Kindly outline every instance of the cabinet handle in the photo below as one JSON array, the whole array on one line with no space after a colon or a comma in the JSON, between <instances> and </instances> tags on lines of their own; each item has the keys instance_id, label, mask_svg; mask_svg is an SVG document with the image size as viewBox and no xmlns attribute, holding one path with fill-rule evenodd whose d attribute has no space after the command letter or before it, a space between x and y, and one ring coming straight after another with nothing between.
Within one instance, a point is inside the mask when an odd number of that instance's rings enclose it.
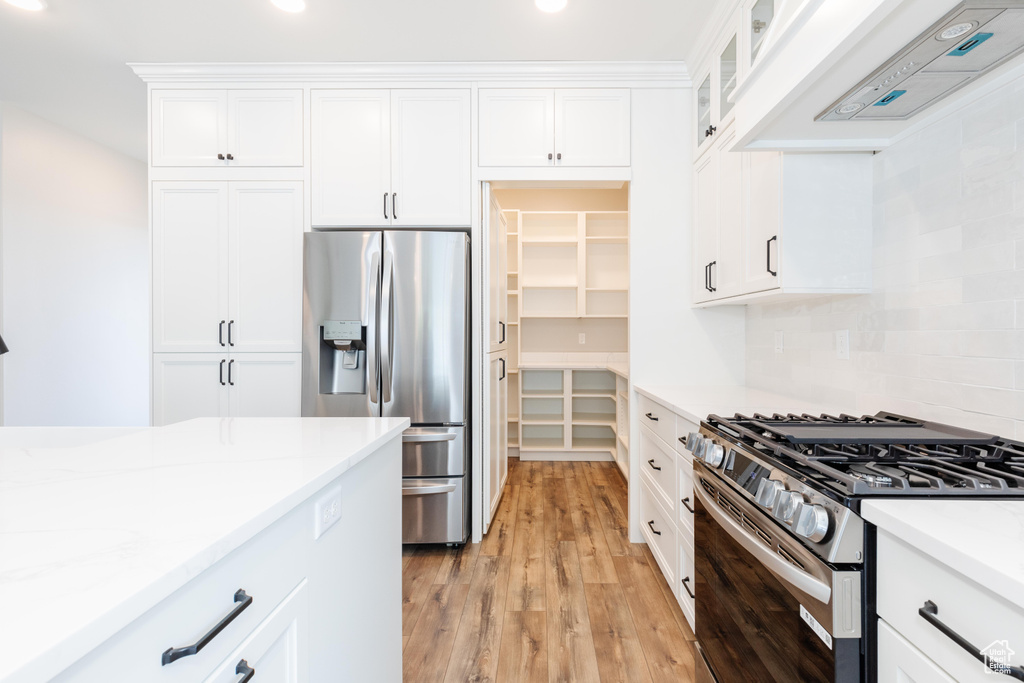
<instances>
[{"instance_id":1,"label":"cabinet handle","mask_svg":"<svg viewBox=\"0 0 1024 683\"><path fill-rule=\"evenodd\" d=\"M937 616L938 608L934 602L927 600L919 610L919 615L927 621L943 634L976 659L981 662L992 672L1003 674L1019 680L1024 680L1024 668L1007 664L989 662L980 650L940 620Z\"/></svg>"},{"instance_id":2,"label":"cabinet handle","mask_svg":"<svg viewBox=\"0 0 1024 683\"><path fill-rule=\"evenodd\" d=\"M557 152L556 159L560 161L562 158L562 154Z\"/></svg>"},{"instance_id":3,"label":"cabinet handle","mask_svg":"<svg viewBox=\"0 0 1024 683\"><path fill-rule=\"evenodd\" d=\"M227 156L227 160L234 160L234 158L232 154L228 153Z\"/></svg>"},{"instance_id":4,"label":"cabinet handle","mask_svg":"<svg viewBox=\"0 0 1024 683\"><path fill-rule=\"evenodd\" d=\"M233 365L236 359L231 359L228 363L228 384L234 387L233 376Z\"/></svg>"},{"instance_id":5,"label":"cabinet handle","mask_svg":"<svg viewBox=\"0 0 1024 683\"><path fill-rule=\"evenodd\" d=\"M499 377L499 381L505 379L506 375L506 363L505 359L501 358L497 359L500 361L502 365L501 376Z\"/></svg>"},{"instance_id":6,"label":"cabinet handle","mask_svg":"<svg viewBox=\"0 0 1024 683\"><path fill-rule=\"evenodd\" d=\"M397 209L397 193L392 193L392 217L394 220L398 220Z\"/></svg>"},{"instance_id":7,"label":"cabinet handle","mask_svg":"<svg viewBox=\"0 0 1024 683\"><path fill-rule=\"evenodd\" d=\"M229 346L234 346L233 337L233 326L236 322L234 320L230 320L228 324L228 333L227 337Z\"/></svg>"},{"instance_id":8,"label":"cabinet handle","mask_svg":"<svg viewBox=\"0 0 1024 683\"><path fill-rule=\"evenodd\" d=\"M385 192L383 196L383 208L384 218L389 221L387 201L388 203L388 193Z\"/></svg>"},{"instance_id":9,"label":"cabinet handle","mask_svg":"<svg viewBox=\"0 0 1024 683\"><path fill-rule=\"evenodd\" d=\"M223 348L225 345L223 336L224 330L224 326L226 321L222 320L219 324L219 330L218 337L219 343Z\"/></svg>"},{"instance_id":10,"label":"cabinet handle","mask_svg":"<svg viewBox=\"0 0 1024 683\"><path fill-rule=\"evenodd\" d=\"M711 292L713 291L710 284L710 272L711 262L705 266L705 287L707 291Z\"/></svg>"},{"instance_id":11,"label":"cabinet handle","mask_svg":"<svg viewBox=\"0 0 1024 683\"><path fill-rule=\"evenodd\" d=\"M498 343L504 343L506 340L506 325L503 321L499 321L499 325L501 326L501 337Z\"/></svg>"},{"instance_id":12,"label":"cabinet handle","mask_svg":"<svg viewBox=\"0 0 1024 683\"><path fill-rule=\"evenodd\" d=\"M225 156L221 153L218 153L217 155L217 159L220 160L225 160Z\"/></svg>"},{"instance_id":13,"label":"cabinet handle","mask_svg":"<svg viewBox=\"0 0 1024 683\"><path fill-rule=\"evenodd\" d=\"M688 576L682 579L682 585L691 599L695 599L695 594L689 589L688 582L690 581L690 577Z\"/></svg>"},{"instance_id":14,"label":"cabinet handle","mask_svg":"<svg viewBox=\"0 0 1024 683\"><path fill-rule=\"evenodd\" d=\"M644 415L650 420L656 422L660 421L658 417L653 415L653 413L649 412Z\"/></svg>"},{"instance_id":15,"label":"cabinet handle","mask_svg":"<svg viewBox=\"0 0 1024 683\"><path fill-rule=\"evenodd\" d=\"M654 461L655 463L654 459L649 459L647 462L652 469L657 471L661 471L662 469L661 467L655 466Z\"/></svg>"},{"instance_id":16,"label":"cabinet handle","mask_svg":"<svg viewBox=\"0 0 1024 683\"><path fill-rule=\"evenodd\" d=\"M656 535L662 535L662 532L655 530L654 525L654 520L651 520L647 522L647 523L651 529L652 532Z\"/></svg>"},{"instance_id":17,"label":"cabinet handle","mask_svg":"<svg viewBox=\"0 0 1024 683\"><path fill-rule=\"evenodd\" d=\"M713 135L717 132L717 127L716 127L712 125L712 126L709 127L710 134ZM230 154L229 157L230 159Z\"/></svg>"},{"instance_id":18,"label":"cabinet handle","mask_svg":"<svg viewBox=\"0 0 1024 683\"><path fill-rule=\"evenodd\" d=\"M221 359L219 366L219 378L221 386L226 386L224 379L224 366L227 360Z\"/></svg>"},{"instance_id":19,"label":"cabinet handle","mask_svg":"<svg viewBox=\"0 0 1024 683\"><path fill-rule=\"evenodd\" d=\"M768 239L766 243L766 269L768 273L772 276L777 276L777 272L771 268L771 246L772 242L777 241L777 235Z\"/></svg>"},{"instance_id":20,"label":"cabinet handle","mask_svg":"<svg viewBox=\"0 0 1024 683\"><path fill-rule=\"evenodd\" d=\"M553 154L552 153L548 153L547 157L550 162L553 158Z\"/></svg>"},{"instance_id":21,"label":"cabinet handle","mask_svg":"<svg viewBox=\"0 0 1024 683\"><path fill-rule=\"evenodd\" d=\"M713 283L713 268L717 265L717 261L713 261L709 264L708 269L709 291L716 292L717 290ZM229 342L230 340L230 327L229 329Z\"/></svg>"},{"instance_id":22,"label":"cabinet handle","mask_svg":"<svg viewBox=\"0 0 1024 683\"><path fill-rule=\"evenodd\" d=\"M255 669L247 664L248 663L244 658L237 663L235 671L235 675L245 674L243 678L236 683L247 683L255 676Z\"/></svg>"},{"instance_id":23,"label":"cabinet handle","mask_svg":"<svg viewBox=\"0 0 1024 683\"><path fill-rule=\"evenodd\" d=\"M162 655L162 665L167 665L184 657L195 655L207 645L226 627L252 604L253 598L247 594L243 589L239 589L234 595L234 602L238 604L214 627L194 644L180 648L168 648Z\"/></svg>"},{"instance_id":24,"label":"cabinet handle","mask_svg":"<svg viewBox=\"0 0 1024 683\"><path fill-rule=\"evenodd\" d=\"M681 499L681 501L683 505L691 514L695 514L695 510L687 503L691 499L688 497L684 497L686 498Z\"/></svg>"}]
</instances>

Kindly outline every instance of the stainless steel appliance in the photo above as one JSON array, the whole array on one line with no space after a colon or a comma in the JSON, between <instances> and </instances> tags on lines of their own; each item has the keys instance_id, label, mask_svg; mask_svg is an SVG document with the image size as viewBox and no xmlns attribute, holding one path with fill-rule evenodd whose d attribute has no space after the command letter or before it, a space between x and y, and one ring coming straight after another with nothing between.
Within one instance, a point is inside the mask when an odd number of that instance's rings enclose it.
<instances>
[{"instance_id":1,"label":"stainless steel appliance","mask_svg":"<svg viewBox=\"0 0 1024 683\"><path fill-rule=\"evenodd\" d=\"M304 250L303 347L302 416L410 417L413 425L403 436L403 543L465 543L469 533L469 429L469 235L461 231L326 231L305 234Z\"/></svg>"},{"instance_id":2,"label":"stainless steel appliance","mask_svg":"<svg viewBox=\"0 0 1024 683\"><path fill-rule=\"evenodd\" d=\"M985 434L881 412L876 416L738 415L729 419L713 415L701 423L700 431L682 439L694 455L696 635L699 648L697 681L822 681L845 682L876 679L875 632L874 528L859 517L860 501L872 496L1024 497L1024 445Z\"/></svg>"}]
</instances>

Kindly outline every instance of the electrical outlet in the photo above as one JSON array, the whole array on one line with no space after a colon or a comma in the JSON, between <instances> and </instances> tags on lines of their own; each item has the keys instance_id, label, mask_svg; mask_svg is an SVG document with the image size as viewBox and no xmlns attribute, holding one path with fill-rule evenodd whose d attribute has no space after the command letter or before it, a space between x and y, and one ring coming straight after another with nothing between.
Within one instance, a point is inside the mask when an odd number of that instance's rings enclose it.
<instances>
[{"instance_id":1,"label":"electrical outlet","mask_svg":"<svg viewBox=\"0 0 1024 683\"><path fill-rule=\"evenodd\" d=\"M584 345L586 342L586 337L585 333L579 333L579 344Z\"/></svg>"},{"instance_id":2,"label":"electrical outlet","mask_svg":"<svg viewBox=\"0 0 1024 683\"><path fill-rule=\"evenodd\" d=\"M314 540L320 538L326 530L336 523L341 519L342 509L342 494L341 487L339 486L330 490L321 497L317 502L315 506L314 535Z\"/></svg>"},{"instance_id":3,"label":"electrical outlet","mask_svg":"<svg viewBox=\"0 0 1024 683\"><path fill-rule=\"evenodd\" d=\"M836 332L836 354L838 359L845 360L850 360L849 330L841 330Z\"/></svg>"},{"instance_id":4,"label":"electrical outlet","mask_svg":"<svg viewBox=\"0 0 1024 683\"><path fill-rule=\"evenodd\" d=\"M776 331L775 333L774 350L776 354L782 354L784 350L784 335L783 331Z\"/></svg>"}]
</instances>

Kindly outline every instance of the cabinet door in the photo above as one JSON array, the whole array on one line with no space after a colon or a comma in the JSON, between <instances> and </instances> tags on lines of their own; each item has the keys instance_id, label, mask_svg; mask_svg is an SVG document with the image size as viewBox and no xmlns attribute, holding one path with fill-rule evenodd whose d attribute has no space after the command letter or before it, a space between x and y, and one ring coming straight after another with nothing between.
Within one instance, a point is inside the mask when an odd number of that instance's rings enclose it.
<instances>
[{"instance_id":1,"label":"cabinet door","mask_svg":"<svg viewBox=\"0 0 1024 683\"><path fill-rule=\"evenodd\" d=\"M469 90L393 90L392 94L391 127L392 165L391 170L392 226L434 226L457 227L470 225L471 111Z\"/></svg>"},{"instance_id":2,"label":"cabinet door","mask_svg":"<svg viewBox=\"0 0 1024 683\"><path fill-rule=\"evenodd\" d=\"M712 127L712 95L711 74L709 71L700 82L700 84L694 92L694 119L696 128L695 133L695 157L699 156L705 152L710 146L713 135Z\"/></svg>"},{"instance_id":3,"label":"cabinet door","mask_svg":"<svg viewBox=\"0 0 1024 683\"><path fill-rule=\"evenodd\" d=\"M299 417L301 398L301 353L240 353L232 355L229 361L226 376L230 387L229 416L234 417Z\"/></svg>"},{"instance_id":4,"label":"cabinet door","mask_svg":"<svg viewBox=\"0 0 1024 683\"><path fill-rule=\"evenodd\" d=\"M878 647L878 661L877 682L884 683L951 683L955 680L898 633L884 621L880 619L878 623L877 637ZM980 679L983 672L988 673L979 663L978 668Z\"/></svg>"},{"instance_id":5,"label":"cabinet door","mask_svg":"<svg viewBox=\"0 0 1024 683\"><path fill-rule=\"evenodd\" d=\"M297 352L301 351L301 316L303 225L303 195L301 182L238 182L229 184L229 251L230 255L229 318L227 340L232 351Z\"/></svg>"},{"instance_id":6,"label":"cabinet door","mask_svg":"<svg viewBox=\"0 0 1024 683\"><path fill-rule=\"evenodd\" d=\"M746 162L745 182L746 186L745 199L746 213L744 243L744 288L747 293L762 291L779 287L780 258L781 252L779 248L781 212L781 152L753 152L745 154Z\"/></svg>"},{"instance_id":7,"label":"cabinet door","mask_svg":"<svg viewBox=\"0 0 1024 683\"><path fill-rule=\"evenodd\" d=\"M227 356L222 354L190 353L159 353L153 355L153 426L161 426L200 417L222 417L228 414Z\"/></svg>"},{"instance_id":8,"label":"cabinet door","mask_svg":"<svg viewBox=\"0 0 1024 683\"><path fill-rule=\"evenodd\" d=\"M311 95L312 173L312 224L316 226L359 227L387 226L391 224L390 189L390 90L314 90Z\"/></svg>"},{"instance_id":9,"label":"cabinet door","mask_svg":"<svg viewBox=\"0 0 1024 683\"><path fill-rule=\"evenodd\" d=\"M223 90L153 90L152 95L152 138L151 161L153 166L177 166L181 167L210 166L224 166L227 162L217 157L227 153L227 92Z\"/></svg>"},{"instance_id":10,"label":"cabinet door","mask_svg":"<svg viewBox=\"0 0 1024 683\"><path fill-rule=\"evenodd\" d=\"M234 158L228 162L230 166L303 166L303 90L230 90L227 95L227 130L228 140L227 151Z\"/></svg>"},{"instance_id":11,"label":"cabinet door","mask_svg":"<svg viewBox=\"0 0 1024 683\"><path fill-rule=\"evenodd\" d=\"M483 476L484 496L483 525L485 534L496 511L507 475L507 352L488 354L487 359L488 367L485 377L484 395L486 402L484 412L486 416L484 438L486 447L483 461L484 469Z\"/></svg>"},{"instance_id":12,"label":"cabinet door","mask_svg":"<svg viewBox=\"0 0 1024 683\"><path fill-rule=\"evenodd\" d=\"M486 333L486 346L489 352L501 351L507 347L508 330L507 325L508 316L507 275L507 224L501 208L490 189L489 183L484 183L484 247L487 267L484 276L484 289L487 293L486 308L484 315L487 324Z\"/></svg>"},{"instance_id":13,"label":"cabinet door","mask_svg":"<svg viewBox=\"0 0 1024 683\"><path fill-rule=\"evenodd\" d=\"M735 130L731 129L715 145L712 155L716 156L719 169L717 188L718 196L718 254L711 272L713 285L716 289L715 298L733 296L743 293L744 275L744 252L742 239L744 227L743 176L744 153L726 151L735 137Z\"/></svg>"},{"instance_id":14,"label":"cabinet door","mask_svg":"<svg viewBox=\"0 0 1024 683\"><path fill-rule=\"evenodd\" d=\"M226 322L228 318L228 187L226 183L180 182L158 182L153 185L152 203L153 209L152 265L153 271L153 352L214 352L226 349Z\"/></svg>"},{"instance_id":15,"label":"cabinet door","mask_svg":"<svg viewBox=\"0 0 1024 683\"><path fill-rule=\"evenodd\" d=\"M479 94L479 143L480 166L553 166L555 129L554 118L554 91L550 89L480 89Z\"/></svg>"},{"instance_id":16,"label":"cabinet door","mask_svg":"<svg viewBox=\"0 0 1024 683\"><path fill-rule=\"evenodd\" d=\"M555 91L555 144L556 166L630 166L630 91L626 89L565 89Z\"/></svg>"},{"instance_id":17,"label":"cabinet door","mask_svg":"<svg viewBox=\"0 0 1024 683\"><path fill-rule=\"evenodd\" d=\"M708 154L698 162L694 170L695 182L694 202L695 206L693 231L694 236L693 287L694 301L699 303L715 298L715 294L709 290L710 273L717 256L718 222L718 157L714 154Z\"/></svg>"}]
</instances>

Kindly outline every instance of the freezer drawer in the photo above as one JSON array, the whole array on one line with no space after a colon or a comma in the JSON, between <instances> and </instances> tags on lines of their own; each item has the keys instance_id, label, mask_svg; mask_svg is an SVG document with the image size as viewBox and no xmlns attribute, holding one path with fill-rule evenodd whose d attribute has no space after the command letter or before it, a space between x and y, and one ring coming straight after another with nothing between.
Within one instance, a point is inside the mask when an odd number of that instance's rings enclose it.
<instances>
[{"instance_id":1,"label":"freezer drawer","mask_svg":"<svg viewBox=\"0 0 1024 683\"><path fill-rule=\"evenodd\" d=\"M466 497L468 493L464 477L447 478L403 478L403 543L466 543L468 533L466 511Z\"/></svg>"},{"instance_id":2,"label":"freezer drawer","mask_svg":"<svg viewBox=\"0 0 1024 683\"><path fill-rule=\"evenodd\" d=\"M406 430L403 434L402 456L404 477L417 477L460 476L466 474L466 444L464 427L415 427Z\"/></svg>"}]
</instances>

